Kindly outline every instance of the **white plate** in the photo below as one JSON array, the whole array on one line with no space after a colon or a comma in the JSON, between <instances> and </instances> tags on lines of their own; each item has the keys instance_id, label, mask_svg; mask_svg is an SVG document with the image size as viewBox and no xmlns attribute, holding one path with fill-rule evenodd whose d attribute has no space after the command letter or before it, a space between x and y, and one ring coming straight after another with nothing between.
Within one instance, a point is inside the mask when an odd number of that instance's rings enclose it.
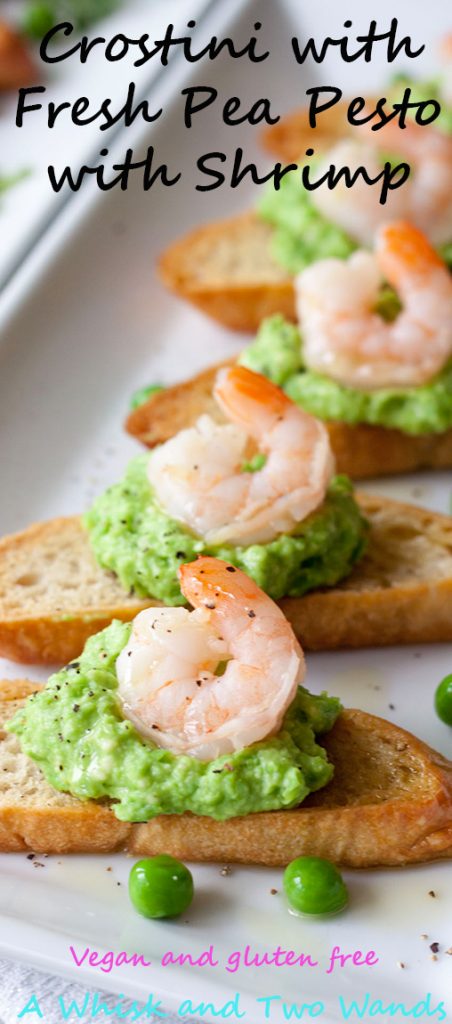
<instances>
[{"instance_id":1,"label":"white plate","mask_svg":"<svg viewBox=\"0 0 452 1024\"><path fill-rule=\"evenodd\" d=\"M116 480L136 446L120 429L130 393L145 382L177 379L238 349L244 342L168 296L155 278L153 260L167 241L190 226L248 205L249 187L203 194L194 191L196 157L210 148L230 150L243 143L263 168L266 160L257 148L256 130L224 128L214 107L190 133L181 127L180 89L188 82L187 69L178 64L156 85L155 100L166 104L166 119L148 134L130 129L130 145L153 142L162 160L183 162L184 180L175 188L100 195L89 189L75 198L9 287L0 310L4 341L0 354L0 460L2 468L1 530L19 529L32 519L82 510L106 484ZM336 918L316 923L289 916L281 895L281 871L238 868L223 877L218 866L194 866L197 900L178 923L148 922L139 918L129 905L125 886L131 862L124 856L40 858L41 868L19 855L1 858L0 950L50 971L63 973L98 989L107 987L145 1002L149 991L159 995L165 1007L176 1011L184 998L213 1003L218 1010L239 991L241 1009L254 1024L264 1019L261 997L279 995L269 1020L284 1021L282 1002L324 1002L324 1021L342 1020L339 998L402 1000L408 1009L431 993L431 1006L449 998L452 958L444 953L452 944L452 899L449 865L439 864L396 871L347 873L351 897L350 910ZM308 684L314 692L326 687L345 701L406 726L450 756L452 733L435 718L431 701L436 683L451 669L451 650L438 646L309 656ZM229 18L235 38L246 39L258 14L272 43L272 62L250 69L240 61L221 61L201 70L195 64L191 82L216 85L223 95L272 96L276 108L292 107L307 74L283 61L292 30L302 31L288 4L243 4L237 2L217 5L202 28L207 35L224 33ZM372 489L446 511L450 505L450 475L426 474L377 483ZM315 969L272 967L228 973L224 966L231 951L247 947L261 954L281 947L308 954L321 965ZM95 968L76 968L68 949L74 948L136 952L152 960L152 968L123 967L106 974ZM329 952L337 944L343 952L375 950L380 962L374 967L345 966L331 975L325 974ZM218 967L159 967L160 957L168 950L198 955L213 945ZM427 15L415 12L424 37L444 23L446 13L433 3ZM339 3L334 15L338 29L349 15L361 30L367 20L353 4ZM321 28L325 6L320 3L303 12L308 34ZM360 91L375 83L375 67L355 66ZM340 68L333 61L323 68L322 80L340 80ZM16 676L24 669L3 662L0 675ZM430 943L441 944L437 960L431 960ZM387 19L393 7L385 2L378 18ZM43 678L43 671L27 668L32 677Z\"/></svg>"}]
</instances>

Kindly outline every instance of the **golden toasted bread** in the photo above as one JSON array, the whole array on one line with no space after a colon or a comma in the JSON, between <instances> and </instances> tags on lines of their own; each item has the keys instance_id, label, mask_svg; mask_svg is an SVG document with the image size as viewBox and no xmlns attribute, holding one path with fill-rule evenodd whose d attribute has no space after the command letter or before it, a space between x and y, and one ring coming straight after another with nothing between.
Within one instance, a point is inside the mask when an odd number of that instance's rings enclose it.
<instances>
[{"instance_id":1,"label":"golden toasted bread","mask_svg":"<svg viewBox=\"0 0 452 1024\"><path fill-rule=\"evenodd\" d=\"M336 421L327 421L327 425L338 471L356 480L427 468L443 469L452 467L452 429L444 433L413 436L394 430L365 424L351 425ZM180 430L193 424L201 414L207 413L220 422L222 417L212 392L218 366L214 366L190 379L161 391L130 413L126 421L126 429L146 446L152 447L167 440Z\"/></svg>"},{"instance_id":2,"label":"golden toasted bread","mask_svg":"<svg viewBox=\"0 0 452 1024\"><path fill-rule=\"evenodd\" d=\"M240 216L212 223L197 229L170 245L161 256L158 267L161 279L169 289L190 302L214 319L233 329L254 332L265 317L279 313L291 320L295 320L295 299L291 276L275 262L271 253L272 228L252 212Z\"/></svg>"},{"instance_id":3,"label":"golden toasted bread","mask_svg":"<svg viewBox=\"0 0 452 1024\"><path fill-rule=\"evenodd\" d=\"M0 651L2 656L26 663L40 662L51 663L66 662L80 653L88 637L106 627L114 617L128 622L141 610L156 602L138 598L125 592L113 574L100 569L94 559L80 517L67 517L33 525L20 533L0 539Z\"/></svg>"},{"instance_id":4,"label":"golden toasted bread","mask_svg":"<svg viewBox=\"0 0 452 1024\"><path fill-rule=\"evenodd\" d=\"M284 598L281 605L305 648L317 650L452 640L452 518L383 498L360 494L358 500L370 523L368 552L343 582L331 588L312 592L298 598ZM129 621L143 608L158 603L126 594L114 576L97 565L92 555L87 534L77 516L34 525L18 534L5 537L0 543L0 655L17 661L43 663L67 662L79 654L87 637L103 628L114 618Z\"/></svg>"},{"instance_id":5,"label":"golden toasted bread","mask_svg":"<svg viewBox=\"0 0 452 1024\"><path fill-rule=\"evenodd\" d=\"M120 822L106 806L57 792L46 781L39 767L22 753L16 736L4 732L2 727L29 694L39 687L25 681L0 683L0 851L9 852L28 850L47 853L104 852L125 849L135 855L171 854L189 861L221 861L283 866L298 855L317 855L348 867L395 866L452 856L452 764L408 733L379 718L355 710L344 711L330 733L321 738L335 767L334 779L327 787L310 796L299 809L252 814L222 822L187 814L180 816L161 816L141 825Z\"/></svg>"}]
</instances>

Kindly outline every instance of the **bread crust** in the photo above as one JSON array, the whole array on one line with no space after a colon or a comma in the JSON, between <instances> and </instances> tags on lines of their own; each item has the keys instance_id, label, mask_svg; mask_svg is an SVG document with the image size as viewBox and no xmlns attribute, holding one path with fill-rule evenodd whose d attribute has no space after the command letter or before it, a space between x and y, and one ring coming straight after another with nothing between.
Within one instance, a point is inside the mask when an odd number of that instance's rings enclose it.
<instances>
[{"instance_id":1,"label":"bread crust","mask_svg":"<svg viewBox=\"0 0 452 1024\"><path fill-rule=\"evenodd\" d=\"M371 525L368 551L346 580L330 589L319 590L298 598L286 598L279 602L302 644L308 651L398 644L452 641L452 518L388 499L360 493L357 498ZM4 538L0 543L0 561L7 565L0 577L0 654L15 661L42 663L68 662L79 655L88 636L105 627L114 617L129 622L141 609L159 602L134 598L124 594L116 580L94 563L90 550L88 537L77 517L33 525L21 533ZM13 569L22 549L32 576L34 566L42 564L46 539L59 538L63 529L66 545L72 539L79 563L90 565L89 604L83 605L66 596L64 587L56 590L53 607L19 607ZM107 586L107 598L97 604L91 598L91 589L104 593Z\"/></svg>"},{"instance_id":2,"label":"bread crust","mask_svg":"<svg viewBox=\"0 0 452 1024\"><path fill-rule=\"evenodd\" d=\"M103 852L125 849L138 856L168 853L186 860L235 862L279 866L302 854L322 856L348 867L394 866L452 856L452 764L413 736L388 722L360 711L344 710L333 729L322 740L335 766L335 777L329 785L311 796L296 810L259 813L223 822L187 814L180 816L161 816L143 824L120 823L109 809L89 801L83 802L51 790L37 765L22 755L17 739L10 735L7 742L15 745L15 757L26 764L35 790L41 790L41 799L33 802L3 776L0 792L0 851L5 852L31 851L48 853ZM3 722L12 714L11 705L20 706L27 689L19 680L14 701L14 684L0 684L0 717ZM0 732L0 759L5 735ZM58 804L49 807L49 793ZM27 683L30 692L39 687Z\"/></svg>"},{"instance_id":3,"label":"bread crust","mask_svg":"<svg viewBox=\"0 0 452 1024\"><path fill-rule=\"evenodd\" d=\"M444 433L415 436L406 434L400 431L364 424L351 425L336 421L326 421L331 443L336 459L337 471L348 475L355 480L370 478L428 468L443 469L452 467L452 429ZM200 373L189 380L172 386L157 394L129 414L125 424L126 430L149 448L167 440L182 429L193 424L202 413L207 413L220 422L221 415L212 393L219 364Z\"/></svg>"}]
</instances>

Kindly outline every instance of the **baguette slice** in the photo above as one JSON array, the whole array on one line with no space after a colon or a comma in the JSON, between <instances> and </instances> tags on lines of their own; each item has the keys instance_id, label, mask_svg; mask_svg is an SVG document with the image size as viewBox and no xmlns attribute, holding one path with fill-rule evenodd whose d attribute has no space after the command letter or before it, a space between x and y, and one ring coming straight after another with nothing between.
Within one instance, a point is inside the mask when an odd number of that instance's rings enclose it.
<instances>
[{"instance_id":1,"label":"baguette slice","mask_svg":"<svg viewBox=\"0 0 452 1024\"><path fill-rule=\"evenodd\" d=\"M338 472L347 474L355 480L428 468L442 469L452 467L452 429L444 433L415 436L405 434L400 431L365 424L351 425L337 421L330 421L326 423L329 432ZM215 420L222 421L220 411L212 393L218 366L214 366L187 381L177 384L158 393L131 413L126 420L126 430L147 446L151 447L164 442L182 429L193 424L202 413L209 413Z\"/></svg>"},{"instance_id":2,"label":"baguette slice","mask_svg":"<svg viewBox=\"0 0 452 1024\"><path fill-rule=\"evenodd\" d=\"M281 605L303 646L312 650L428 642L452 641L452 518L383 498L362 494L357 499L372 524L368 552L347 579L333 588L313 592L299 598L284 598ZM0 544L0 654L17 661L43 663L67 662L79 655L87 637L103 628L114 618L128 621L141 609L158 602L127 596L113 576L96 565L91 553L88 537L77 516L31 526L21 533L4 538Z\"/></svg>"},{"instance_id":3,"label":"baguette slice","mask_svg":"<svg viewBox=\"0 0 452 1024\"><path fill-rule=\"evenodd\" d=\"M230 328L242 331L255 332L264 318L279 312L292 321L296 319L294 290L291 276L275 262L270 251L272 227L251 212L232 218L212 223L197 229L171 244L162 254L158 267L161 279L170 290L193 304L209 316Z\"/></svg>"},{"instance_id":4,"label":"baguette slice","mask_svg":"<svg viewBox=\"0 0 452 1024\"><path fill-rule=\"evenodd\" d=\"M0 851L15 852L26 850L46 852L104 852L125 846L131 825L120 822L107 807L91 802L83 802L70 795L58 792L49 785L37 765L22 753L17 738L3 730L4 723L13 717L26 698L41 687L25 680L0 682Z\"/></svg>"},{"instance_id":5,"label":"baguette slice","mask_svg":"<svg viewBox=\"0 0 452 1024\"><path fill-rule=\"evenodd\" d=\"M126 593L113 574L100 569L93 558L86 533L78 517L66 517L33 525L20 533L0 539L0 655L20 662L65 663L80 653L88 636L104 628L115 618L128 621L144 608L156 603L149 599L144 601Z\"/></svg>"},{"instance_id":6,"label":"baguette slice","mask_svg":"<svg viewBox=\"0 0 452 1024\"><path fill-rule=\"evenodd\" d=\"M379 718L354 710L344 711L331 731L322 740L336 769L334 779L328 786L308 798L299 809L253 814L223 822L191 815L161 816L143 824L120 823L106 806L58 793L46 782L39 767L22 753L16 736L2 732L2 723L11 717L34 686L25 682L0 683L0 849L4 852L31 850L44 853L107 852L123 848L138 856L166 853L191 861L219 861L281 866L300 854L322 856L348 867L395 866L452 856L452 764L410 734Z\"/></svg>"}]
</instances>

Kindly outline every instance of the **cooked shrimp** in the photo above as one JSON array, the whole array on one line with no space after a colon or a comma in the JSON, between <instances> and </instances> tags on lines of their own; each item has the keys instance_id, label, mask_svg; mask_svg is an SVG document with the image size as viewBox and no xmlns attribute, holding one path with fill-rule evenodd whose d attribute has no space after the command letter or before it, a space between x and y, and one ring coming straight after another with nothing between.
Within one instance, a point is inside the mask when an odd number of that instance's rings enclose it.
<instances>
[{"instance_id":1,"label":"cooked shrimp","mask_svg":"<svg viewBox=\"0 0 452 1024\"><path fill-rule=\"evenodd\" d=\"M324 173L332 163L337 167L348 166L353 171L364 165L373 179L381 170L378 155L378 149L404 157L411 167L410 177L402 186L389 193L386 205L380 204L378 192L359 178L350 189L341 182L331 190L323 186L312 193L312 201L324 216L344 229L353 238L364 245L372 245L377 227L390 220L406 219L422 230L433 244L438 245L450 241L452 234L452 138L432 128L421 127L410 121L403 130L393 120L377 132L371 132L369 125L359 129L363 141L342 142L325 156L325 166L319 167L319 174Z\"/></svg>"},{"instance_id":2,"label":"cooked shrimp","mask_svg":"<svg viewBox=\"0 0 452 1024\"><path fill-rule=\"evenodd\" d=\"M402 222L388 225L380 230L375 254L360 251L353 254L348 261L332 260L321 261L305 270L296 281L297 301L304 347L304 358L308 366L349 386L368 390L389 386L411 387L425 383L441 370L452 353L452 280L446 268L422 234L410 224ZM394 322L387 323L373 311L383 277L397 289L404 307Z\"/></svg>"},{"instance_id":3,"label":"cooked shrimp","mask_svg":"<svg viewBox=\"0 0 452 1024\"><path fill-rule=\"evenodd\" d=\"M210 545L266 543L281 533L289 532L322 502L334 469L328 434L324 425L294 405L280 389L265 378L240 365L219 371L214 391L219 406L231 422L225 425L217 424L207 415L201 417L194 427L184 430L154 451L150 456L148 474L157 498L170 515L184 523ZM263 467L253 472L243 470L243 464L249 453L249 438L257 444L266 461Z\"/></svg>"},{"instance_id":4,"label":"cooked shrimp","mask_svg":"<svg viewBox=\"0 0 452 1024\"><path fill-rule=\"evenodd\" d=\"M277 605L242 572L225 562L209 557L179 567L179 577L183 594L196 610L191 612L182 608L148 608L135 618L129 643L117 660L118 692L125 716L133 722L139 732L160 747L207 761L243 748L279 732L285 713L303 680L305 671L303 654L290 625ZM224 673L217 675L219 662L226 662Z\"/></svg>"}]
</instances>

